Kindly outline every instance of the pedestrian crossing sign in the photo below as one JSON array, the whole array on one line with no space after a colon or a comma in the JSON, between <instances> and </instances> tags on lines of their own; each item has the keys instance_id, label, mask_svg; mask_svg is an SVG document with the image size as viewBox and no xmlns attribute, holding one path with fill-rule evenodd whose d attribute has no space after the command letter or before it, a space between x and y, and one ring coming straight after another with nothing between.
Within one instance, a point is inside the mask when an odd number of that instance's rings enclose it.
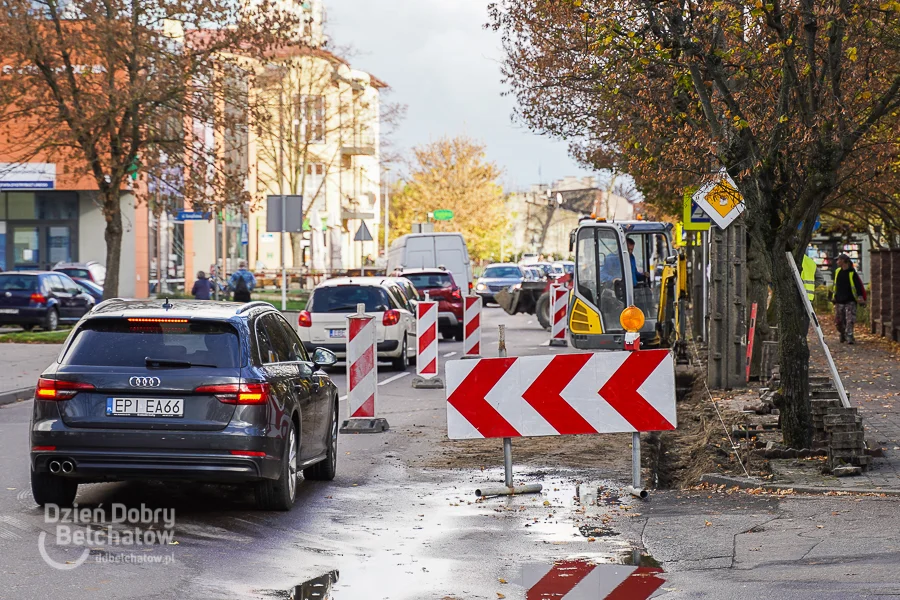
<instances>
[{"instance_id":1,"label":"pedestrian crossing sign","mask_svg":"<svg viewBox=\"0 0 900 600\"><path fill-rule=\"evenodd\" d=\"M692 195L692 199L720 229L726 229L745 209L744 199L738 190L736 184L724 168L709 181L702 186Z\"/></svg>"},{"instance_id":2,"label":"pedestrian crossing sign","mask_svg":"<svg viewBox=\"0 0 900 600\"><path fill-rule=\"evenodd\" d=\"M683 196L683 214L684 230L689 231L709 231L711 220L701 208L692 199L692 195L696 192L698 188L694 186L685 188Z\"/></svg>"}]
</instances>

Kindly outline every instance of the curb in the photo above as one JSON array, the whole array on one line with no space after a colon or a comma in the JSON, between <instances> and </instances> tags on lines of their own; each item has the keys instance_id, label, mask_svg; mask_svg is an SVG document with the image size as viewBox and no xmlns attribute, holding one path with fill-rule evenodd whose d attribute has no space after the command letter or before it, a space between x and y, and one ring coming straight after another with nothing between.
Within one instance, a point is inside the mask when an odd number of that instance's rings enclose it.
<instances>
[{"instance_id":1,"label":"curb","mask_svg":"<svg viewBox=\"0 0 900 600\"><path fill-rule=\"evenodd\" d=\"M34 396L35 386L28 387L4 392L0 392L0 406L15 403L19 401L31 399Z\"/></svg>"},{"instance_id":2,"label":"curb","mask_svg":"<svg viewBox=\"0 0 900 600\"><path fill-rule=\"evenodd\" d=\"M900 496L900 489L856 488L816 486L764 483L755 479L740 478L717 474L703 474L699 482L717 485L723 485L745 489L755 489L759 488L770 491L784 491L791 490L798 493L815 494L835 493L864 494L881 494L893 496Z\"/></svg>"}]
</instances>

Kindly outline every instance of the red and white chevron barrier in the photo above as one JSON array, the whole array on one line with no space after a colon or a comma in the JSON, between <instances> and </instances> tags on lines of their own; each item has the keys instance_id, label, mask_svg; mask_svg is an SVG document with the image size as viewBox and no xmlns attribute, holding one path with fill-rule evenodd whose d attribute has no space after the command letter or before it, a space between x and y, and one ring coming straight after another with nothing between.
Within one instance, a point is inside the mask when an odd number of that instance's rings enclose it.
<instances>
[{"instance_id":1,"label":"red and white chevron barrier","mask_svg":"<svg viewBox=\"0 0 900 600\"><path fill-rule=\"evenodd\" d=\"M551 322L552 324L550 345L567 345L566 336L567 325L566 321L569 290L564 286L554 285L550 289L550 300Z\"/></svg>"},{"instance_id":2,"label":"red and white chevron barrier","mask_svg":"<svg viewBox=\"0 0 900 600\"><path fill-rule=\"evenodd\" d=\"M348 316L348 338L346 359L348 388L347 397L349 408L350 419L342 424L341 432L379 432L388 429L386 420L374 418L377 395L377 370L376 327L375 318L364 313L364 304L359 304L357 314Z\"/></svg>"},{"instance_id":3,"label":"red and white chevron barrier","mask_svg":"<svg viewBox=\"0 0 900 600\"><path fill-rule=\"evenodd\" d=\"M377 391L377 373L376 328L374 316L357 314L348 316L347 372L348 388L348 402L351 418L368 417L374 417Z\"/></svg>"},{"instance_id":4,"label":"red and white chevron barrier","mask_svg":"<svg viewBox=\"0 0 900 600\"><path fill-rule=\"evenodd\" d=\"M437 376L438 364L438 346L437 333L438 301L420 301L417 306L417 374L424 378Z\"/></svg>"},{"instance_id":5,"label":"red and white chevron barrier","mask_svg":"<svg viewBox=\"0 0 900 600\"><path fill-rule=\"evenodd\" d=\"M674 362L669 350L649 350L637 352L624 351L450 361L446 365L448 438L454 439L531 437L536 436L672 430L676 425Z\"/></svg>"},{"instance_id":6,"label":"red and white chevron barrier","mask_svg":"<svg viewBox=\"0 0 900 600\"><path fill-rule=\"evenodd\" d=\"M597 564L576 560L566 560L550 565L546 564L526 565L518 582L527 589L526 600L542 600L552 598L562 600L647 600L666 582L659 575L663 573L662 568L650 567L638 567L627 565Z\"/></svg>"},{"instance_id":7,"label":"red and white chevron barrier","mask_svg":"<svg viewBox=\"0 0 900 600\"><path fill-rule=\"evenodd\" d=\"M479 296L466 296L464 300L464 327L463 356L466 358L480 358L481 342L481 324L482 298Z\"/></svg>"}]
</instances>

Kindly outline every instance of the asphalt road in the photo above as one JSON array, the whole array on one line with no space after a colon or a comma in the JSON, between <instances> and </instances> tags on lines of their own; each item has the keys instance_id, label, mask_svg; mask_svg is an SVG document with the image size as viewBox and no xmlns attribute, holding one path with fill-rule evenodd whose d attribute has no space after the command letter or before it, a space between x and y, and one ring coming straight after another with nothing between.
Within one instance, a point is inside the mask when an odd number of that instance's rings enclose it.
<instances>
[{"instance_id":1,"label":"asphalt road","mask_svg":"<svg viewBox=\"0 0 900 600\"><path fill-rule=\"evenodd\" d=\"M339 599L421 599L576 598L603 598L618 586L619 598L792 598L900 598L898 536L900 505L893 499L840 497L804 498L666 491L654 493L648 503L633 502L617 493L617 482L604 482L604 473L595 469L566 470L556 465L521 465L517 478L544 483L544 494L475 502L474 488L503 478L499 468L450 470L408 466L408 460L433 452L445 426L444 391L412 390L410 378L386 370L379 374L378 414L387 418L392 429L384 434L340 436L338 477L330 483L302 482L294 510L286 514L255 511L250 493L237 487L157 483L100 484L82 487L77 500L82 507L141 506L175 510L172 542L153 546L64 545L61 532L32 502L28 483L27 440L30 401L0 409L0 599L91 598L182 599L328 597ZM507 323L510 355L557 352L541 345L548 337L528 317L508 317L497 309L486 310L484 348L496 352L496 324ZM442 363L459 355L462 343L441 343ZM341 390L346 390L343 374L333 375ZM637 572L625 564L636 560L645 567ZM85 546L90 550L87 559L79 565ZM126 524L116 524L113 529L124 534Z\"/></svg>"}]
</instances>

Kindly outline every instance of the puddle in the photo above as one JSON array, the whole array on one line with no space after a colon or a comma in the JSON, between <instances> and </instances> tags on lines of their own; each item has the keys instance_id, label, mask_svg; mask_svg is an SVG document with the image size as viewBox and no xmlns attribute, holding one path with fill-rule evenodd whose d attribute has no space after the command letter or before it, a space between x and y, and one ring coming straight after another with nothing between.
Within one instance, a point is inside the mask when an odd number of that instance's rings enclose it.
<instances>
[{"instance_id":1,"label":"puddle","mask_svg":"<svg viewBox=\"0 0 900 600\"><path fill-rule=\"evenodd\" d=\"M623 557L622 564L599 563L581 558L568 559L547 563L530 563L523 566L519 575L513 582L525 589L528 600L546 600L564 598L579 598L597 600L608 598L636 600L644 600L656 592L666 582L661 576L663 571L652 557L636 551L635 555Z\"/></svg>"},{"instance_id":2,"label":"puddle","mask_svg":"<svg viewBox=\"0 0 900 600\"><path fill-rule=\"evenodd\" d=\"M267 597L272 598L282 598L286 600L333 600L332 589L334 584L338 581L339 573L336 569L317 577L306 581L296 586L290 590L282 591L268 591L264 592Z\"/></svg>"}]
</instances>

